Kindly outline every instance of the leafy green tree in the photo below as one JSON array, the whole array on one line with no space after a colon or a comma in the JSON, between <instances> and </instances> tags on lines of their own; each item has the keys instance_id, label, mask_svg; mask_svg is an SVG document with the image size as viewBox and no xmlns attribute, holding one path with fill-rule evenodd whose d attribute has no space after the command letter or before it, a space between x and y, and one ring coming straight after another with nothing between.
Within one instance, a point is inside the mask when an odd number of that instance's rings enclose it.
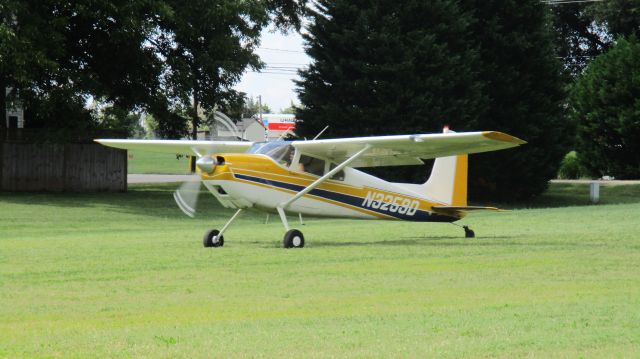
<instances>
[{"instance_id":1,"label":"leafy green tree","mask_svg":"<svg viewBox=\"0 0 640 359\"><path fill-rule=\"evenodd\" d=\"M555 31L557 53L564 60L566 69L573 77L580 74L586 65L597 56L607 50L612 44L616 36L629 36L633 34L639 35L640 27L640 0L612 0L609 1L561 3L549 5L553 18L553 27Z\"/></svg>"},{"instance_id":2,"label":"leafy green tree","mask_svg":"<svg viewBox=\"0 0 640 359\"><path fill-rule=\"evenodd\" d=\"M604 24L609 32L615 36L620 35L625 36L636 35L640 35L640 0L612 0L606 1L598 2L589 7L594 17L599 23Z\"/></svg>"},{"instance_id":3,"label":"leafy green tree","mask_svg":"<svg viewBox=\"0 0 640 359\"><path fill-rule=\"evenodd\" d=\"M313 21L305 35L307 53L315 60L301 74L302 80L297 83L301 105L296 114L303 122L298 124L296 132L301 137L314 138L325 126L329 126L323 137L342 137L431 132L441 131L446 123L458 128L477 116L485 100L481 92L483 86L476 80L477 50L471 40L470 14L451 1L411 1L403 2L371 0L367 1L323 0L318 3L318 10L312 14ZM424 180L428 169L424 166L420 169L412 168L372 169L371 172L391 180Z\"/></svg>"},{"instance_id":4,"label":"leafy green tree","mask_svg":"<svg viewBox=\"0 0 640 359\"><path fill-rule=\"evenodd\" d=\"M583 75L578 78L571 90L571 114L578 124L578 145L576 149L583 165L594 176L610 175L621 179L640 178L640 43L634 35L628 39L619 38L614 46L606 53L599 56L589 65Z\"/></svg>"},{"instance_id":5,"label":"leafy green tree","mask_svg":"<svg viewBox=\"0 0 640 359\"><path fill-rule=\"evenodd\" d=\"M260 104L257 99L250 96L246 100L242 111L243 113L243 117L250 117L255 115L261 112L265 114L273 113L272 112L268 105L264 103Z\"/></svg>"},{"instance_id":6,"label":"leafy green tree","mask_svg":"<svg viewBox=\"0 0 640 359\"><path fill-rule=\"evenodd\" d=\"M60 59L65 56L63 38L60 34L63 30L63 24L50 20L44 16L48 11L50 4L44 2L39 4L27 1L13 0L0 1L0 113L4 119L7 99L5 95L5 88L12 88L11 96L15 97L19 91L29 87L34 87L44 90L49 82L56 81L52 74L57 72L60 67ZM0 128L2 131L6 125L2 122ZM67 83L63 81L58 83Z\"/></svg>"},{"instance_id":7,"label":"leafy green tree","mask_svg":"<svg viewBox=\"0 0 640 359\"><path fill-rule=\"evenodd\" d=\"M297 129L299 136L312 137L328 124L327 137L341 137L407 133L439 132L446 123L456 131L477 130L500 130L523 138L531 144L519 149L475 156L470 163L470 195L475 198L520 199L538 194L546 188L548 179L555 177L560 160L566 152L567 123L564 119L561 104L564 98L560 63L556 58L545 5L536 0L518 1L412 1L400 3L382 0L370 1L323 0L319 2L307 35L307 52L314 60L307 70L301 72L302 78L298 85L302 107L297 116L304 121ZM424 180L426 170L411 171L395 168L384 173L385 177L396 180Z\"/></svg>"},{"instance_id":8,"label":"leafy green tree","mask_svg":"<svg viewBox=\"0 0 640 359\"><path fill-rule=\"evenodd\" d=\"M289 107L282 109L279 111L283 114L296 114L296 108L295 104L291 100Z\"/></svg>"},{"instance_id":9,"label":"leafy green tree","mask_svg":"<svg viewBox=\"0 0 640 359\"><path fill-rule=\"evenodd\" d=\"M458 125L468 122L481 108L484 100L481 93L481 87L475 79L477 52L471 40L470 17L468 12L462 11L453 1L376 1L323 0L318 2L318 10L312 14L313 21L304 37L307 43L307 52L314 60L307 69L301 72L302 80L297 83L302 106L297 113L302 122L297 129L298 135L312 137L329 124L326 137L346 137L400 133L431 132L441 130L444 124Z\"/></svg>"},{"instance_id":10,"label":"leafy green tree","mask_svg":"<svg viewBox=\"0 0 640 359\"><path fill-rule=\"evenodd\" d=\"M13 87L12 96L19 97L22 104L26 109L26 127L75 128L78 132L98 126L94 115L88 113L83 104L89 95L120 109L116 112L125 117L130 110L144 102L148 102L148 94L158 87L159 60L144 44L146 34L154 28L151 19L151 8L146 1L130 1L120 0L93 2L86 1L68 2L49 0L40 1L28 0L8 0L0 5L0 88ZM0 107L5 105L5 98L0 98ZM85 119L81 125L74 120ZM62 112L57 109L74 112Z\"/></svg>"},{"instance_id":11,"label":"leafy green tree","mask_svg":"<svg viewBox=\"0 0 640 359\"><path fill-rule=\"evenodd\" d=\"M477 70L481 81L485 84L483 94L489 98L487 104L475 121L468 123L466 129L483 129L503 131L526 140L528 144L515 149L493 152L474 156L469 162L469 194L473 198L508 200L525 199L541 193L547 188L548 180L556 176L560 161L568 151L568 145L572 142L573 126L564 113L563 106L566 97L562 76L562 68L555 52L546 6L536 0L519 1L515 0L471 0L464 3L471 8L476 19L472 39L480 48L481 65Z\"/></svg>"},{"instance_id":12,"label":"leafy green tree","mask_svg":"<svg viewBox=\"0 0 640 359\"><path fill-rule=\"evenodd\" d=\"M69 102L64 108L78 111L77 115L82 117L86 109L76 106L81 100L91 97L114 108L110 117L117 116L119 120L106 123L124 123L132 111L143 110L150 111L158 122L158 132L170 136L186 133L186 120L191 119L195 130L199 121L197 109L211 110L216 107L233 106L241 96L231 89L247 66L257 68L262 65L253 50L259 45L260 31L272 22L280 29L298 28L306 0L226 1L199 0L186 3L174 0L109 0L95 1L83 0L71 2L56 0L5 0L0 3L0 88L13 87L12 97L18 95L32 115L26 124L42 127L73 125L62 119L53 118L51 112L36 113L67 98ZM6 107L5 92L0 90L0 112ZM96 125L94 113L86 125Z\"/></svg>"},{"instance_id":13,"label":"leafy green tree","mask_svg":"<svg viewBox=\"0 0 640 359\"><path fill-rule=\"evenodd\" d=\"M608 49L613 39L605 23L597 20L594 12L599 3L581 2L577 3L566 3L549 5L552 16L552 23L555 36L556 52L562 60L569 75L567 80L571 80L582 71L587 64L594 58Z\"/></svg>"},{"instance_id":14,"label":"leafy green tree","mask_svg":"<svg viewBox=\"0 0 640 359\"><path fill-rule=\"evenodd\" d=\"M186 2L175 0L164 0L167 10L160 19L157 35L150 41L165 60L164 86L171 102L190 108L191 136L195 139L200 120L198 108L211 112L217 107L234 107L241 95L231 88L236 84L247 67L258 69L263 65L254 51L259 44L261 30L268 25L273 15L275 22L283 28L299 25L299 15L304 6L294 1L274 1L260 2L228 0L219 1L201 0Z\"/></svg>"}]
</instances>

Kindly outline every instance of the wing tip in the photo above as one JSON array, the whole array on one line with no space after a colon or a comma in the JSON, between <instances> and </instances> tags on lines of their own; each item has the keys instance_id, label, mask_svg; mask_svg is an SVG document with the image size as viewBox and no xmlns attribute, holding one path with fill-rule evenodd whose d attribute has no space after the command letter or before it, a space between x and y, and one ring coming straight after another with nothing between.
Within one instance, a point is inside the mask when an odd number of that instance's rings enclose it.
<instances>
[{"instance_id":1,"label":"wing tip","mask_svg":"<svg viewBox=\"0 0 640 359\"><path fill-rule=\"evenodd\" d=\"M521 139L514 136L509 135L505 133L496 131L485 131L481 133L483 134L482 135L487 138L498 141L514 143L514 144L519 145L526 144L527 142Z\"/></svg>"}]
</instances>

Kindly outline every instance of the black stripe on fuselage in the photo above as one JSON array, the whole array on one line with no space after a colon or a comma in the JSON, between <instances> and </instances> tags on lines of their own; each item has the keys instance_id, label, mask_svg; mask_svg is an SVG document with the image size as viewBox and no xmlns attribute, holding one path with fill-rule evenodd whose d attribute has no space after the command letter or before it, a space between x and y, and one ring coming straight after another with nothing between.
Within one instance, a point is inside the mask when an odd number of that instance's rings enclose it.
<instances>
[{"instance_id":1,"label":"black stripe on fuselage","mask_svg":"<svg viewBox=\"0 0 640 359\"><path fill-rule=\"evenodd\" d=\"M310 195L322 198L327 199L381 214L388 215L401 220L427 222L451 222L459 220L457 217L442 215L427 211L419 210L413 215L395 213L388 210L377 209L363 206L364 199L360 197L316 188L309 192ZM297 192L304 190L304 186L293 184L286 182L276 181L260 177L256 177L242 174L234 173L234 176L239 179L264 184L278 188L281 188Z\"/></svg>"}]
</instances>

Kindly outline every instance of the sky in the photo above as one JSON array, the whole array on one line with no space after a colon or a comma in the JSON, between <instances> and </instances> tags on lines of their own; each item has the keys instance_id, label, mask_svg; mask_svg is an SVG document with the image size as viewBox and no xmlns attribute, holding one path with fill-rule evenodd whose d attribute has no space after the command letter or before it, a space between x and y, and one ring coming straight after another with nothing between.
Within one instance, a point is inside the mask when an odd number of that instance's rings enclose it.
<instances>
[{"instance_id":1,"label":"sky","mask_svg":"<svg viewBox=\"0 0 640 359\"><path fill-rule=\"evenodd\" d=\"M300 104L297 95L294 91L295 85L293 80L300 78L294 73L294 68L300 68L309 64L311 60L303 51L303 40L300 34L294 32L286 35L279 32L272 33L269 29L262 32L261 45L257 52L261 59L268 67L261 73L246 71L241 80L234 89L244 92L253 97L262 96L262 102L268 105L272 112L279 113L281 109L289 107L291 103Z\"/></svg>"}]
</instances>

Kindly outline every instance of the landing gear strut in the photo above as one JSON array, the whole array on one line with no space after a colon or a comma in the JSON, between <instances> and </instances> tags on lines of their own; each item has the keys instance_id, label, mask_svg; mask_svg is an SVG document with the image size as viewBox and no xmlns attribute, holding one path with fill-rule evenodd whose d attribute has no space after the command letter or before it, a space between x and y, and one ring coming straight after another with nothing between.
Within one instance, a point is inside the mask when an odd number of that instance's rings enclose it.
<instances>
[{"instance_id":1,"label":"landing gear strut","mask_svg":"<svg viewBox=\"0 0 640 359\"><path fill-rule=\"evenodd\" d=\"M288 223L283 207L276 207L278 213L284 226L287 231L284 236L283 241L283 248L303 248L305 243L304 238L302 232L296 229L290 229ZM300 219L302 223L302 218L300 214Z\"/></svg>"},{"instance_id":2,"label":"landing gear strut","mask_svg":"<svg viewBox=\"0 0 640 359\"><path fill-rule=\"evenodd\" d=\"M244 209L238 209L236 212L223 227L221 230L213 229L209 230L204 234L203 241L203 247L222 247L224 244L224 238L223 234L226 230L238 216L242 211Z\"/></svg>"},{"instance_id":3,"label":"landing gear strut","mask_svg":"<svg viewBox=\"0 0 640 359\"><path fill-rule=\"evenodd\" d=\"M465 238L474 238L475 236L475 235L474 231L467 226L465 225L463 228L465 232Z\"/></svg>"}]
</instances>

